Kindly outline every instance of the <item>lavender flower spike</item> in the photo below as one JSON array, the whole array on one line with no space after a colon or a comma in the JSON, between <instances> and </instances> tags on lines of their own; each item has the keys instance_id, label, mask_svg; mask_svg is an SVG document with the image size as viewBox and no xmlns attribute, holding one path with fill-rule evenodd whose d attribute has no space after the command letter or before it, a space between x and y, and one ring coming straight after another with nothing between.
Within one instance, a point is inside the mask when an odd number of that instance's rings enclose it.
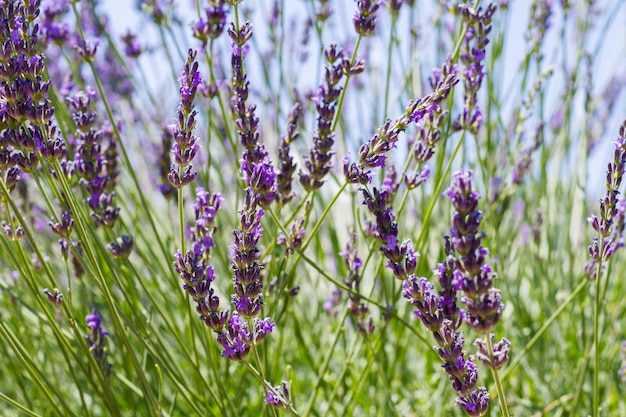
<instances>
[{"instance_id":1,"label":"lavender flower spike","mask_svg":"<svg viewBox=\"0 0 626 417\"><path fill-rule=\"evenodd\" d=\"M456 399L457 404L470 416L483 416L488 409L489 395L484 387L477 387L478 371L475 364L471 358L467 359L464 349L464 338L462 332L456 331L454 322L446 318L446 302L443 297L436 294L433 285L425 278L420 278L413 275L404 281L402 294L409 303L415 307L414 315L419 318L428 330L432 333L438 345L435 349L443 362L442 366L448 375L452 385L458 395Z\"/></svg>"},{"instance_id":2,"label":"lavender flower spike","mask_svg":"<svg viewBox=\"0 0 626 417\"><path fill-rule=\"evenodd\" d=\"M504 398L496 373L508 360L510 342L504 338L494 344L494 337L490 332L500 320L504 308L499 291L493 287L493 282L498 276L485 261L489 251L481 245L486 233L478 231L483 215L477 208L480 195L472 189L472 171L460 171L454 174L451 186L443 193L452 200L453 210L450 244L451 248L448 258L449 265L454 267L452 285L459 288L463 293L461 301L465 306L464 319L468 325L487 338L476 341L479 351L477 357L485 366L492 369L504 414L508 415ZM462 401L457 401L469 415L482 415L481 406L481 394L480 389L471 405ZM470 396L474 399L474 393Z\"/></svg>"},{"instance_id":3,"label":"lavender flower spike","mask_svg":"<svg viewBox=\"0 0 626 417\"><path fill-rule=\"evenodd\" d=\"M171 164L168 176L169 181L175 188L181 188L193 181L198 174L193 168L191 162L199 149L198 138L192 133L196 123L196 113L193 103L197 89L201 82L201 77L196 60L196 51L189 49L187 59L184 70L179 79L181 84L180 91L181 99L177 113L177 123L173 128L173 133L174 143L171 150L174 157L175 164Z\"/></svg>"},{"instance_id":4,"label":"lavender flower spike","mask_svg":"<svg viewBox=\"0 0 626 417\"><path fill-rule=\"evenodd\" d=\"M374 33L376 26L376 12L379 7L379 2L371 0L358 0L357 3L358 10L355 14L353 20L355 30L359 35L364 37L372 35Z\"/></svg>"},{"instance_id":5,"label":"lavender flower spike","mask_svg":"<svg viewBox=\"0 0 626 417\"><path fill-rule=\"evenodd\" d=\"M626 209L626 201L623 197L619 198L621 185L626 165L626 119L620 128L619 135L614 145L613 161L608 164L606 179L606 194L600 201L600 217L593 214L587 219L598 235L594 239L588 249L591 259L586 268L591 277L595 278L597 265L608 261L617 249L624 246L623 238L624 220Z\"/></svg>"},{"instance_id":6,"label":"lavender flower spike","mask_svg":"<svg viewBox=\"0 0 626 417\"><path fill-rule=\"evenodd\" d=\"M86 338L89 348L101 371L107 380L110 377L112 365L108 361L108 352L105 343L105 337L109 335L109 333L104 331L102 326L101 319L94 307L92 313L86 316L86 321L87 327L91 330L91 334L87 335Z\"/></svg>"},{"instance_id":7,"label":"lavender flower spike","mask_svg":"<svg viewBox=\"0 0 626 417\"><path fill-rule=\"evenodd\" d=\"M324 184L324 178L330 170L332 158L334 154L333 148L335 135L332 129L336 111L337 102L341 93L341 89L338 85L344 74L344 67L351 65L344 57L343 49L338 48L336 44L331 44L324 52L328 65L325 70L324 83L320 84L314 100L318 115L316 128L313 139L314 145L305 161L305 165L308 173L301 170L299 174L299 180L306 191L313 191L318 189Z\"/></svg>"},{"instance_id":8,"label":"lavender flower spike","mask_svg":"<svg viewBox=\"0 0 626 417\"><path fill-rule=\"evenodd\" d=\"M498 276L484 260L490 252L480 244L486 235L478 230L483 215L477 208L480 195L472 189L472 176L471 171L461 171L454 174L452 185L444 194L451 199L454 210L452 215L451 242L456 258L454 275L455 281L464 294L461 300L467 309L465 319L468 324L480 333L487 334L496 326L500 319L504 307L499 292L493 288L493 282Z\"/></svg>"}]
</instances>

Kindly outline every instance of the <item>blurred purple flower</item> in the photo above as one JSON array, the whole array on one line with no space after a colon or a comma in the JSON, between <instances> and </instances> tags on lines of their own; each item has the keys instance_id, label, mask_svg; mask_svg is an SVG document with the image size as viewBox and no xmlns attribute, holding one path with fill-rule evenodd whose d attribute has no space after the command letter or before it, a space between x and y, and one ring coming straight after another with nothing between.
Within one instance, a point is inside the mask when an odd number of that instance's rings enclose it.
<instances>
[{"instance_id":1,"label":"blurred purple flower","mask_svg":"<svg viewBox=\"0 0 626 417\"><path fill-rule=\"evenodd\" d=\"M112 364L108 362L108 351L105 345L105 338L110 334L103 330L101 319L94 307L91 313L86 316L86 325L91 330L91 334L87 335L86 338L90 351L100 370L107 380L110 377Z\"/></svg>"}]
</instances>

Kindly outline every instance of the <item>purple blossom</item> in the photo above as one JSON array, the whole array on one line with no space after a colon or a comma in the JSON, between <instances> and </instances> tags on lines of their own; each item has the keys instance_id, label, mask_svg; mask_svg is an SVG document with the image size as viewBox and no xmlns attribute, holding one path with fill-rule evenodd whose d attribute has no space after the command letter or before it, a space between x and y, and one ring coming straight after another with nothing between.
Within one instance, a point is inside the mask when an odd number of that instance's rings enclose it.
<instances>
[{"instance_id":1,"label":"purple blossom","mask_svg":"<svg viewBox=\"0 0 626 417\"><path fill-rule=\"evenodd\" d=\"M300 169L299 176L300 182L307 192L319 189L324 184L324 178L330 170L332 158L334 154L333 150L335 133L333 131L337 102L341 93L341 89L338 85L344 75L344 66L350 66L350 62L344 58L344 52L335 44L331 44L324 52L328 64L325 69L324 82L318 86L317 93L313 99L318 115L316 128L313 139L313 146L305 160L306 172Z\"/></svg>"},{"instance_id":2,"label":"purple blossom","mask_svg":"<svg viewBox=\"0 0 626 417\"><path fill-rule=\"evenodd\" d=\"M464 294L461 300L467 309L465 317L465 321L479 333L486 334L492 330L500 319L504 306L501 300L500 293L493 288L493 281L497 275L485 261L489 251L480 244L486 235L478 230L482 219L482 212L476 209L480 196L472 187L472 175L470 171L460 171L454 174L451 187L443 193L451 199L454 210L452 214L451 243L455 258L454 280Z\"/></svg>"},{"instance_id":3,"label":"purple blossom","mask_svg":"<svg viewBox=\"0 0 626 417\"><path fill-rule=\"evenodd\" d=\"M618 248L623 246L624 219L626 212L626 200L620 197L620 189L626 165L626 120L620 127L618 138L614 144L613 160L608 164L606 178L606 193L600 201L600 217L593 214L587 219L597 234L588 248L588 252L591 258L585 269L590 274L590 278L596 278L597 265L608 261Z\"/></svg>"},{"instance_id":4,"label":"purple blossom","mask_svg":"<svg viewBox=\"0 0 626 417\"><path fill-rule=\"evenodd\" d=\"M467 129L476 136L483 120L483 116L477 103L479 91L485 74L483 62L486 54L485 49L489 42L488 36L491 31L491 22L497 6L491 2L484 11L481 6L476 9L466 4L460 4L457 8L467 26L466 32L460 57L461 62L465 65L464 76L464 107L462 113L454 122L453 127L457 129Z\"/></svg>"},{"instance_id":5,"label":"purple blossom","mask_svg":"<svg viewBox=\"0 0 626 417\"><path fill-rule=\"evenodd\" d=\"M194 37L200 40L204 45L210 41L208 40L216 39L223 33L226 23L227 10L223 0L213 2L210 6L204 8L205 18L200 18L193 26Z\"/></svg>"},{"instance_id":6,"label":"purple blossom","mask_svg":"<svg viewBox=\"0 0 626 417\"><path fill-rule=\"evenodd\" d=\"M478 371L474 362L470 359L466 359L464 349L464 338L462 333L456 330L459 324L459 318L450 313L450 297L455 298L455 295L451 295L444 290L439 296L435 293L434 286L425 278L419 278L411 274L403 283L402 295L415 309L414 314L433 335L438 345L435 349L443 362L442 367L449 377L452 386L458 394L456 401L465 412L470 415L482 415L487 411L489 397L483 386L477 389Z\"/></svg>"},{"instance_id":7,"label":"purple blossom","mask_svg":"<svg viewBox=\"0 0 626 417\"><path fill-rule=\"evenodd\" d=\"M285 255L292 255L295 251L299 249L303 242L304 236L306 231L304 226L306 219L306 215L302 216L299 216L289 227L287 236L280 232L277 240L277 244L285 247ZM305 213L309 212L310 205L307 201L305 208Z\"/></svg>"},{"instance_id":8,"label":"purple blossom","mask_svg":"<svg viewBox=\"0 0 626 417\"><path fill-rule=\"evenodd\" d=\"M458 397L456 400L457 403L465 413L472 417L476 416L477 417L485 415L488 410L489 400L490 398L488 393L484 387L479 387L479 389L471 392L468 396L462 397Z\"/></svg>"},{"instance_id":9,"label":"purple blossom","mask_svg":"<svg viewBox=\"0 0 626 417\"><path fill-rule=\"evenodd\" d=\"M302 105L298 102L296 102L290 112L288 118L287 134L282 136L278 152L280 164L276 179L277 184L276 189L280 206L284 206L294 198L295 194L292 190L292 180L296 169L296 165L293 160L290 154L290 145L299 138L298 124L302 114Z\"/></svg>"},{"instance_id":10,"label":"purple blossom","mask_svg":"<svg viewBox=\"0 0 626 417\"><path fill-rule=\"evenodd\" d=\"M276 182L277 174L273 166L269 153L264 145L259 143L259 135L258 130L259 120L255 114L256 106L247 103L249 82L244 71L244 56L248 46L246 42L252 37L252 27L249 21L237 28L233 24L228 30L228 34L232 41L231 60L231 66L233 74L232 83L233 96L232 103L236 118L236 129L244 149L242 157L240 170L254 198L254 205L258 204L262 207L267 207L279 197L276 191Z\"/></svg>"},{"instance_id":11,"label":"purple blossom","mask_svg":"<svg viewBox=\"0 0 626 417\"><path fill-rule=\"evenodd\" d=\"M251 332L247 322L242 319L236 311L232 313L228 322L227 330L218 334L217 339L224 349L221 355L235 361L241 361L248 355L250 348L264 340L268 333L272 332L276 325L267 318L262 320L257 318L253 319L253 330Z\"/></svg>"},{"instance_id":12,"label":"purple blossom","mask_svg":"<svg viewBox=\"0 0 626 417\"><path fill-rule=\"evenodd\" d=\"M367 306L362 300L360 296L360 287L361 279L360 270L363 264L362 260L358 255L356 244L356 234L352 230L349 240L346 245L344 251L340 253L348 270L348 276L344 279L344 283L351 291L348 292L348 303L347 307L352 321L356 328L363 334L367 335L373 333L375 327Z\"/></svg>"},{"instance_id":13,"label":"purple blossom","mask_svg":"<svg viewBox=\"0 0 626 417\"><path fill-rule=\"evenodd\" d=\"M283 409L290 405L290 393L287 381L282 381L281 386L274 386L272 389L266 388L265 403L272 406L276 408Z\"/></svg>"},{"instance_id":14,"label":"purple blossom","mask_svg":"<svg viewBox=\"0 0 626 417\"><path fill-rule=\"evenodd\" d=\"M105 345L105 338L110 334L104 331L102 326L101 319L94 307L91 313L86 316L86 325L91 330L91 334L87 335L86 338L90 351L100 370L107 379L110 377L112 365L108 361L108 351Z\"/></svg>"},{"instance_id":15,"label":"purple blossom","mask_svg":"<svg viewBox=\"0 0 626 417\"><path fill-rule=\"evenodd\" d=\"M181 188L190 183L196 178L197 174L191 163L199 149L198 138L192 133L196 123L196 113L193 103L197 89L201 82L201 76L198 70L198 64L196 61L197 52L189 48L186 64L179 80L181 84L180 90L181 100L177 112L177 124L172 128L174 143L171 150L175 164L170 165L170 170L168 174L168 179L172 186L176 188Z\"/></svg>"},{"instance_id":16,"label":"purple blossom","mask_svg":"<svg viewBox=\"0 0 626 417\"><path fill-rule=\"evenodd\" d=\"M357 7L358 9L353 18L355 30L359 35L364 37L372 35L374 33L376 26L376 12L379 7L378 1L370 0L357 0Z\"/></svg>"},{"instance_id":17,"label":"purple blossom","mask_svg":"<svg viewBox=\"0 0 626 417\"><path fill-rule=\"evenodd\" d=\"M137 38L136 34L129 30L129 31L124 34L121 38L125 46L124 49L124 53L129 57L134 58L138 58L141 54L143 52L143 48Z\"/></svg>"},{"instance_id":18,"label":"purple blossom","mask_svg":"<svg viewBox=\"0 0 626 417\"><path fill-rule=\"evenodd\" d=\"M75 134L75 158L74 165L81 184L88 195L85 200L92 211L91 215L96 225L111 228L116 222L119 217L120 208L115 206L114 202L115 193L109 183L114 179L107 175L107 165L102 145L106 134L104 130L96 126L97 116L92 109L92 101L95 97L95 92L90 87L66 99L68 106L72 111L71 115L77 127Z\"/></svg>"},{"instance_id":19,"label":"purple blossom","mask_svg":"<svg viewBox=\"0 0 626 417\"><path fill-rule=\"evenodd\" d=\"M434 153L434 147L440 136L439 129L445 115L438 104L445 100L458 82L456 66L448 62L443 65L441 70L435 70L435 79L432 83L433 92L421 98L409 102L404 113L393 121L387 119L371 139L360 147L359 152L358 162L350 163L348 154L343 160L344 174L348 182L364 184L370 183L372 177L371 168L385 167L387 153L396 146L400 133L405 131L411 122L415 122L420 130L419 140L414 147L414 155L418 163L425 163ZM429 170L425 170L411 178L406 177L406 184L413 189L423 182L429 174Z\"/></svg>"}]
</instances>

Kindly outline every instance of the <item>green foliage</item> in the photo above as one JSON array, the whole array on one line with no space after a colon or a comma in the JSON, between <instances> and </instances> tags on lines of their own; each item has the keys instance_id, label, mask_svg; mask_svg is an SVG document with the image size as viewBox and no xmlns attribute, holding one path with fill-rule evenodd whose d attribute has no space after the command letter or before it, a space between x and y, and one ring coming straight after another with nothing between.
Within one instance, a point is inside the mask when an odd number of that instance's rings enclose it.
<instances>
[{"instance_id":1,"label":"green foliage","mask_svg":"<svg viewBox=\"0 0 626 417\"><path fill-rule=\"evenodd\" d=\"M332 129L335 135L333 167L320 190L305 192L294 175L295 198L287 205L265 208L259 258L264 265L264 305L259 317L270 317L277 327L240 363L223 358L214 333L203 324L174 267L176 251L191 247L189 229L195 226L193 205L198 187L223 195L209 262L215 269L214 287L226 309L233 291L232 251L247 186L240 173L242 153L231 98L230 40L226 34L209 41L198 53L203 80L219 85L215 95L196 97L197 122L195 129L201 148L193 163L199 177L172 198L165 199L157 187L164 182L158 171L162 124L176 122L177 83L188 47L199 48L188 26L205 14L199 3L193 10L166 8L162 17L148 1L139 15L151 49L136 60L123 56L122 43L108 30L94 32L89 16L104 17L104 7L88 0L71 5L67 20L87 38L98 35L101 42L92 64L82 60L69 43L58 46L39 37L51 82L48 95L70 160L76 150L74 110L65 102L60 72L72 73L76 88L94 87L98 129L108 124L119 152L120 174L115 190L120 219L112 228L96 227L77 177L63 177L60 162L39 157L39 167L9 191L4 170L0 183L1 217L9 231L21 226L25 233L19 241L0 233L0 414L4 416L274 416L282 413L305 416L377 416L462 415L430 334L401 295L402 282L394 277L368 228L375 219L363 204L359 185L346 183L341 160L348 151L356 161L360 149L386 120L403 116L408 102L430 94L431 68L440 68L449 55L462 76L463 36L469 26L452 2L404 2L396 17L385 4L377 10L377 29L371 38L355 34L351 22L356 2L284 1L248 1L228 6L228 22L252 21L254 30L244 66L260 126L261 137L277 168L280 137L287 134L288 114L294 102L302 102L303 113L291 151L298 170L303 170L317 127L315 102L306 95L324 80L324 48L332 42L346 46L346 59L353 65L366 56L363 73L344 76ZM605 266L598 285L584 273L594 232L587 221L605 190L604 175L623 114L623 63L606 58L624 34L616 29L625 9L620 0L562 6L543 1L502 3L494 15L478 102L484 121L477 133L453 127L464 106L463 80L440 106L445 112L427 181L414 191L401 184L393 202L399 240L410 239L419 255L416 274L438 285L432 272L445 257L443 235L450 235L450 201L442 195L456 169L472 169L480 200L488 259L499 278L494 282L506 306L495 336L511 340L510 360L498 373L511 416L625 415L624 382L619 380L621 341L626 339L622 249ZM349 309L348 269L342 256L351 231L356 231L358 255L363 259L360 288L352 291L367 307L376 330L368 334L358 331ZM425 166L412 158L418 128L411 121L387 157L400 175L419 173ZM107 333L103 344L112 370L109 378L86 339L91 331L84 318L95 308ZM57 223L66 209L74 215L67 259L46 222ZM304 219L304 243L290 255L276 240L299 218ZM278 410L265 404L266 388L289 382L291 409ZM501 414L492 373L479 364L479 383L491 392L489 415ZM116 259L106 246L124 234L133 236L134 247L128 259ZM116 67L132 86L132 94L123 94L112 82L105 63ZM477 354L473 341L481 336L464 325L467 355ZM385 171L376 167L370 188L382 186ZM62 303L52 304L43 289L62 293ZM525 157L530 166L518 183L515 176ZM325 303L339 287L342 296L334 306ZM309 41L301 43L307 24ZM594 347L594 325L600 342Z\"/></svg>"}]
</instances>

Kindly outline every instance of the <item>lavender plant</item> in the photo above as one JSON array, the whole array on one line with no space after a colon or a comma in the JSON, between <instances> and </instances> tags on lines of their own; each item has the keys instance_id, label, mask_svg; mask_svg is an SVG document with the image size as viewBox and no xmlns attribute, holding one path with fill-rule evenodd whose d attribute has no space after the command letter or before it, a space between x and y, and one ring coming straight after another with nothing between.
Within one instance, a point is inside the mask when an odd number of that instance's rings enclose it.
<instances>
[{"instance_id":1,"label":"lavender plant","mask_svg":"<svg viewBox=\"0 0 626 417\"><path fill-rule=\"evenodd\" d=\"M245 0L100 2L92 0L0 0L0 357L0 416L170 416L495 415L624 416L624 295L623 264L625 130L623 69L624 3L618 0L588 2L434 1Z\"/></svg>"}]
</instances>

